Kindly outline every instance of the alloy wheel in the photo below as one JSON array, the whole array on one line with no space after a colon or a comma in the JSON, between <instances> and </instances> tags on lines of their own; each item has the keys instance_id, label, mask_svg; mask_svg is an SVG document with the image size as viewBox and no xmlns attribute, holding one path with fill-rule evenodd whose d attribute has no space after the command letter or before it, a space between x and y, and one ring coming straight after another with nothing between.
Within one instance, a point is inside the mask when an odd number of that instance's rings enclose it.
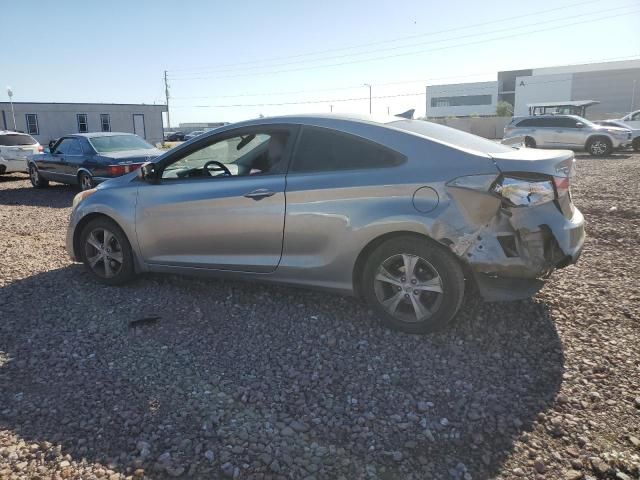
<instances>
[{"instance_id":1,"label":"alloy wheel","mask_svg":"<svg viewBox=\"0 0 640 480\"><path fill-rule=\"evenodd\" d=\"M439 308L443 298L443 285L441 277L431 263L419 256L408 254L396 254L384 260L377 270L374 279L374 290L377 299L385 310L400 321L412 323L428 320Z\"/></svg>"},{"instance_id":2,"label":"alloy wheel","mask_svg":"<svg viewBox=\"0 0 640 480\"><path fill-rule=\"evenodd\" d=\"M601 155L605 154L608 148L608 147L607 143L603 140L595 140L591 145L591 152L595 155Z\"/></svg>"},{"instance_id":3,"label":"alloy wheel","mask_svg":"<svg viewBox=\"0 0 640 480\"><path fill-rule=\"evenodd\" d=\"M92 188L93 188L93 184L92 180L90 176L84 173L82 173L80 177L81 189L82 190L88 190Z\"/></svg>"},{"instance_id":4,"label":"alloy wheel","mask_svg":"<svg viewBox=\"0 0 640 480\"><path fill-rule=\"evenodd\" d=\"M122 270L124 259L122 248L119 241L113 233L107 229L102 227L92 230L86 239L84 248L85 250L85 257L88 265L95 274L103 278L113 278Z\"/></svg>"},{"instance_id":5,"label":"alloy wheel","mask_svg":"<svg viewBox=\"0 0 640 480\"><path fill-rule=\"evenodd\" d=\"M39 175L37 170L34 166L30 166L29 169L29 174L31 182L33 185L37 185L39 180Z\"/></svg>"}]
</instances>

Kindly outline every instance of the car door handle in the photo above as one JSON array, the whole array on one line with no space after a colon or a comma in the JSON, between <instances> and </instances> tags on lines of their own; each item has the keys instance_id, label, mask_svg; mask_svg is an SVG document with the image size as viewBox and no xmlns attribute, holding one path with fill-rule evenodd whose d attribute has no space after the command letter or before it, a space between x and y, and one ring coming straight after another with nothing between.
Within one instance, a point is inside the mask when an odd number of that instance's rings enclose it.
<instances>
[{"instance_id":1,"label":"car door handle","mask_svg":"<svg viewBox=\"0 0 640 480\"><path fill-rule=\"evenodd\" d=\"M254 200L260 200L267 197L273 196L276 192L265 189L257 189L252 191L245 194L244 197L253 199Z\"/></svg>"}]
</instances>

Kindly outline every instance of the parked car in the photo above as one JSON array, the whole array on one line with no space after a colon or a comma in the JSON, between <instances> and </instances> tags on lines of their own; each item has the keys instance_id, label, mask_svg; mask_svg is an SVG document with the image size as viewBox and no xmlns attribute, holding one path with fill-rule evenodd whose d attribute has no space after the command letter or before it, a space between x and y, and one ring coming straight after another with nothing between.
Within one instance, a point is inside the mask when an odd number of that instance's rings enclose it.
<instances>
[{"instance_id":1,"label":"parked car","mask_svg":"<svg viewBox=\"0 0 640 480\"><path fill-rule=\"evenodd\" d=\"M640 151L640 122L638 122L638 127L634 128L620 120L602 120L600 121L595 121L594 123L601 126L606 127L615 127L627 129L631 131L632 135L632 140L631 144L633 149L636 151Z\"/></svg>"},{"instance_id":2,"label":"parked car","mask_svg":"<svg viewBox=\"0 0 640 480\"><path fill-rule=\"evenodd\" d=\"M164 140L167 141L183 141L185 140L185 136L184 132L180 131L175 131L177 132L167 132L165 135Z\"/></svg>"},{"instance_id":3,"label":"parked car","mask_svg":"<svg viewBox=\"0 0 640 480\"><path fill-rule=\"evenodd\" d=\"M0 132L0 174L15 172L27 172L27 157L35 153L42 152L43 148L38 141L28 134L12 131L4 130Z\"/></svg>"},{"instance_id":4,"label":"parked car","mask_svg":"<svg viewBox=\"0 0 640 480\"><path fill-rule=\"evenodd\" d=\"M148 143L137 135L127 133L107 132L75 134L63 136L45 153L30 156L28 160L28 169L31 182L34 187L39 188L48 186L49 181L79 185L82 190L86 190L107 179L123 175L139 168L142 164L159 156L162 152Z\"/></svg>"},{"instance_id":5,"label":"parked car","mask_svg":"<svg viewBox=\"0 0 640 480\"><path fill-rule=\"evenodd\" d=\"M185 141L191 140L191 139L196 137L197 136L201 135L206 132L203 130L196 130L198 131L189 132L191 133L185 135L184 138Z\"/></svg>"},{"instance_id":6,"label":"parked car","mask_svg":"<svg viewBox=\"0 0 640 480\"><path fill-rule=\"evenodd\" d=\"M575 156L572 152L516 149L435 123L391 117L380 118L328 115L266 118L225 126L177 147L146 164L140 170L102 184L75 196L65 245L72 259L83 262L96 279L108 285L122 284L145 271L218 275L322 288L363 297L386 325L417 334L447 326L461 305L466 290L476 288L487 301L531 297L553 270L577 262L584 242L584 219L568 194Z\"/></svg>"},{"instance_id":7,"label":"parked car","mask_svg":"<svg viewBox=\"0 0 640 480\"><path fill-rule=\"evenodd\" d=\"M623 148L631 144L631 130L623 128L599 126L588 120L575 115L539 115L541 116L516 117L504 128L504 137L507 141L512 137L523 137L525 146L532 148L565 148L575 150L585 150L592 155L602 156L611 154L614 149Z\"/></svg>"},{"instance_id":8,"label":"parked car","mask_svg":"<svg viewBox=\"0 0 640 480\"><path fill-rule=\"evenodd\" d=\"M636 110L628 114L622 118L620 120L629 126L636 129L640 129L640 110Z\"/></svg>"}]
</instances>

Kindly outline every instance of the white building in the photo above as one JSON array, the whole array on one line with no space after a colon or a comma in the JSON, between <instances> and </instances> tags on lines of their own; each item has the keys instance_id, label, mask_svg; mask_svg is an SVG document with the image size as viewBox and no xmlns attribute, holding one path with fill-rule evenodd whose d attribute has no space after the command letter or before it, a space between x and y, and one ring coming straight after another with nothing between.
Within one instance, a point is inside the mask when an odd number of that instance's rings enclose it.
<instances>
[{"instance_id":1,"label":"white building","mask_svg":"<svg viewBox=\"0 0 640 480\"><path fill-rule=\"evenodd\" d=\"M534 103L575 100L594 100L600 102L587 110L588 116L619 116L640 107L640 60L620 61L497 72L497 82L468 83L427 87L427 117L434 117L484 115L495 115L497 102L505 101L513 105L515 116L528 115L528 104ZM492 104L470 104L488 102L488 95L495 99ZM443 97L448 97L445 102L439 101ZM460 103L467 104L461 109Z\"/></svg>"},{"instance_id":2,"label":"white building","mask_svg":"<svg viewBox=\"0 0 640 480\"><path fill-rule=\"evenodd\" d=\"M427 117L434 117L484 115L495 115L497 103L498 81L491 81L489 82L480 82L460 84L439 85L427 87Z\"/></svg>"},{"instance_id":3,"label":"white building","mask_svg":"<svg viewBox=\"0 0 640 480\"><path fill-rule=\"evenodd\" d=\"M13 113L9 102L0 102L0 129L13 130L15 117L15 129L30 134L42 144L47 145L50 140L55 139L67 134L78 133L108 131L134 133L144 138L150 143L155 144L163 141L163 122L162 113L167 111L166 105L125 104L91 103L52 103L30 102L13 102Z\"/></svg>"}]
</instances>

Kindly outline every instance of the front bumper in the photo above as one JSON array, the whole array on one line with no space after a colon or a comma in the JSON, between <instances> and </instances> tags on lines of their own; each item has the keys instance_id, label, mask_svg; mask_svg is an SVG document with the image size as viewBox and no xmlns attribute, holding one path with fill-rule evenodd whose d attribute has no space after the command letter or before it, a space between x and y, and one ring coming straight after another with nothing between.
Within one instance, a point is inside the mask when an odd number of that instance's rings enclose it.
<instances>
[{"instance_id":1,"label":"front bumper","mask_svg":"<svg viewBox=\"0 0 640 480\"><path fill-rule=\"evenodd\" d=\"M76 228L78 222L77 215L75 215L76 210L73 210L70 218L66 233L65 246L68 254L71 260L75 262L79 260L76 257L74 245L74 236Z\"/></svg>"},{"instance_id":2,"label":"front bumper","mask_svg":"<svg viewBox=\"0 0 640 480\"><path fill-rule=\"evenodd\" d=\"M577 261L581 253L585 239L584 218L580 211L569 204L564 206L567 214L563 214L558 205L554 201L539 206L519 208L501 208L494 220L473 234L463 246L464 250L461 256L469 265L481 295L488 301L511 300L533 296L543 285L545 280L555 269L563 268ZM458 240L457 247L461 246Z\"/></svg>"}]
</instances>

